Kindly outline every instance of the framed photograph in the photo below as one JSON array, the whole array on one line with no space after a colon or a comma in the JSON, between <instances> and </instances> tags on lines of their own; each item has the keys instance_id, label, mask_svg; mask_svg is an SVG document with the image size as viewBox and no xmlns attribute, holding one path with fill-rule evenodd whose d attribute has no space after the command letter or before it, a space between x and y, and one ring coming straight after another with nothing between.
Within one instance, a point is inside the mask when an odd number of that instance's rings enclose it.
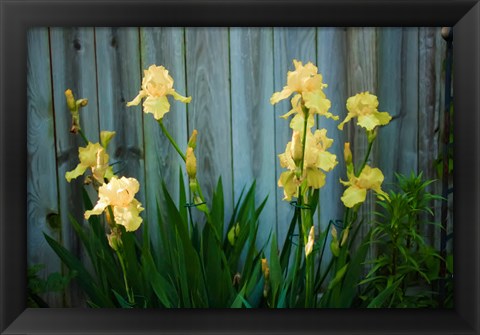
<instances>
[{"instance_id":1,"label":"framed photograph","mask_svg":"<svg viewBox=\"0 0 480 335\"><path fill-rule=\"evenodd\" d=\"M1 0L1 61L0 280L1 298L0 331L5 334L44 333L392 333L479 333L479 286L478 149L480 6L476 1L418 1L414 3L381 1L258 1L183 1L17 2ZM435 212L438 228L426 224L430 211ZM390 223L398 220L411 228L402 230ZM374 222L376 229L369 229L363 221ZM439 281L438 272L450 279Z\"/></svg>"}]
</instances>

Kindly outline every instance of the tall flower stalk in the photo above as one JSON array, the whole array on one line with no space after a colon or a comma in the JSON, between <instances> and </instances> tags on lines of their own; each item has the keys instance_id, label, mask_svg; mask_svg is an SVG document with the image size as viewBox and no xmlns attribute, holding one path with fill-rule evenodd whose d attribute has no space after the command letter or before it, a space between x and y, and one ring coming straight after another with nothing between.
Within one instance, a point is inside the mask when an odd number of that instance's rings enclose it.
<instances>
[{"instance_id":1,"label":"tall flower stalk","mask_svg":"<svg viewBox=\"0 0 480 335\"><path fill-rule=\"evenodd\" d=\"M81 129L80 124L79 108L87 105L87 99L75 100L72 91L68 89L65 93L67 104L72 117L71 133L80 134L87 146L79 148L79 163L74 170L66 172L65 177L68 182L83 175L90 168L92 176L86 176L85 183L92 184L98 194L99 198L93 209L85 211L84 216L87 220L93 215L100 215L105 214L106 222L111 231L107 236L110 247L116 252L123 274L123 278L128 301L131 305L135 304L134 294L128 282L127 273L127 264L121 237L122 232L121 227L127 232L132 232L139 228L143 220L140 216L140 212L144 210L141 203L133 197L139 191L140 185L136 178L116 177L109 162L109 156L106 151L109 143L116 133L112 131L100 131L100 143L91 143Z\"/></svg>"},{"instance_id":2,"label":"tall flower stalk","mask_svg":"<svg viewBox=\"0 0 480 335\"><path fill-rule=\"evenodd\" d=\"M170 109L170 104L167 97L171 95L174 99L183 103L190 103L192 97L185 97L176 92L173 87L174 81L169 72L164 66L151 65L147 70L144 70L144 76L142 80L142 87L137 96L131 101L127 103L127 106L134 106L139 104L143 101L143 111L148 114L153 114L160 128L172 146L186 165L187 172L189 179L190 192L192 200L192 204L207 215L207 222L210 221L208 208L205 203L201 188L196 178L196 159L193 151L196 146L197 131L194 130L188 144L186 152L182 151L177 143L165 126L163 122L163 118Z\"/></svg>"},{"instance_id":3,"label":"tall flower stalk","mask_svg":"<svg viewBox=\"0 0 480 335\"><path fill-rule=\"evenodd\" d=\"M315 113L335 120L339 118L328 112L331 104L323 92L323 88L327 87L317 69L311 62L304 65L300 62L294 59L295 70L287 72L287 84L282 91L274 93L269 101L274 104L294 94L291 100L292 109L281 117L285 118L294 115L290 123L292 130L292 141L288 143L284 154L279 155L281 167L289 169L281 174L277 185L284 188L284 200L291 201L292 197L298 198L291 203L299 210L298 221L299 241L296 252L295 267L299 266L302 256L302 250L305 250L306 275L305 280L305 307L315 307L316 301L314 294L314 269L315 251L314 247L315 233L312 214L317 204L310 201L312 193L325 185L326 177L325 172L331 171L337 164L336 156L327 151L334 141L326 137L326 129L316 130L313 134L311 129L314 125ZM299 280L295 276L294 281Z\"/></svg>"}]
</instances>

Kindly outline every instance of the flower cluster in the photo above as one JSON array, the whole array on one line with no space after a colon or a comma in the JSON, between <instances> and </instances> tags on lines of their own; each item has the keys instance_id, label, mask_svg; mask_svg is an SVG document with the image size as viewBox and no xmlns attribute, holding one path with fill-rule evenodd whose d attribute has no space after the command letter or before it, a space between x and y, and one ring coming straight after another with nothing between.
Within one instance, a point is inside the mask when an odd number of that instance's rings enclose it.
<instances>
[{"instance_id":1,"label":"flower cluster","mask_svg":"<svg viewBox=\"0 0 480 335\"><path fill-rule=\"evenodd\" d=\"M284 199L289 201L294 197L299 197L299 190L303 184L307 188L319 189L324 186L326 177L325 172L331 171L337 164L336 156L326 150L332 145L333 140L326 137L326 129L315 130L312 134L311 128L315 125L314 115L318 114L338 121L338 117L329 112L331 104L322 90L327 86L323 81L322 75L318 73L318 68L310 62L305 65L295 59L293 63L296 70L287 72L287 85L279 92L274 93L269 101L274 104L295 94L291 100L292 109L280 117L285 118L294 115L290 122L290 127L293 131L291 141L287 144L285 153L279 155L280 165L288 170L279 175L278 186L284 188ZM350 144L346 142L344 151L348 181L339 181L347 187L341 199L345 206L350 208L365 201L367 189L372 189L380 196L388 198L387 194L380 189L384 176L380 170L364 164L356 176L354 169L350 148ZM355 95L347 99L346 106L348 113L344 120L338 125L338 129L343 130L344 125L354 118L358 119L357 125L366 129L369 145L375 140L377 127L388 124L392 117L386 112L379 112L377 108L379 104L377 97L367 91Z\"/></svg>"},{"instance_id":2,"label":"flower cluster","mask_svg":"<svg viewBox=\"0 0 480 335\"><path fill-rule=\"evenodd\" d=\"M98 192L99 198L95 206L92 210L87 210L84 215L87 220L92 215L99 215L106 212L111 231L107 236L111 247L116 251L121 244L120 236L122 234L117 225L124 226L126 231L133 231L138 229L142 222L142 218L138 215L143 209L140 202L134 198L135 194L139 191L139 183L135 178L117 177L114 173L112 167L109 163L109 156L107 152L108 145L115 135L115 131L101 131L100 136L100 143L93 143L84 138L87 143L86 147L79 147L79 163L74 170L66 172L65 177L68 182L81 176L90 168L92 174L84 179L87 184L92 182ZM75 100L70 89L65 92L67 105L71 111L73 123L78 126L77 132L81 132L78 108L74 109L72 105ZM87 99L79 99L80 103Z\"/></svg>"},{"instance_id":3,"label":"flower cluster","mask_svg":"<svg viewBox=\"0 0 480 335\"><path fill-rule=\"evenodd\" d=\"M328 111L331 105L323 90L327 85L323 83L322 75L318 73L318 69L310 62L304 66L301 62L294 60L295 71L288 71L287 76L287 84L282 91L274 93L269 101L274 104L295 94L291 100L292 109L281 117L286 118L294 114L290 124L293 131L291 141L287 144L285 153L279 155L281 167L289 169L282 173L278 181L279 187L284 187L284 200L291 200L293 196L298 197L300 185L304 184L308 188L319 189L325 185L326 172L331 171L337 163L336 156L326 150L332 145L333 140L326 137L326 128L312 132L311 128L315 125L314 117L315 113L336 120L339 118Z\"/></svg>"}]
</instances>

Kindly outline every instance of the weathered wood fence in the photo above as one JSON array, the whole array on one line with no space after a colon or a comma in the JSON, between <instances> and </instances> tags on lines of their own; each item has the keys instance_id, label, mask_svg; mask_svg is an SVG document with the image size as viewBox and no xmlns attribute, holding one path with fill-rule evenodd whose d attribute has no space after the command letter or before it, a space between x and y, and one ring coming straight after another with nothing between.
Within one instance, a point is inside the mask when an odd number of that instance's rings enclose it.
<instances>
[{"instance_id":1,"label":"weathered wood fence","mask_svg":"<svg viewBox=\"0 0 480 335\"><path fill-rule=\"evenodd\" d=\"M188 106L174 101L163 122L183 149L193 128L199 131L197 151L198 176L204 190L212 190L219 177L223 178L226 218L244 186L257 180L258 202L268 195L269 199L261 217L260 240L265 242L271 229L278 234L280 240L284 239L293 209L283 198L283 190L276 186L281 170L277 155L283 152L291 135L288 122L278 117L289 110L289 102L285 101L274 106L269 103L270 96L285 85L287 71L293 68L292 59L315 62L329 87L324 90L332 104L331 111L342 118L346 115L345 102L349 96L367 90L378 95L381 111L388 111L393 117L392 123L380 130L371 161L372 165L381 168L386 177L385 188L392 182L394 172L423 172L427 178L436 178L433 162L438 156L441 109L443 105L442 66L445 45L438 28L35 28L28 31L28 264L46 264L43 274L63 270L60 261L45 242L42 232L54 237L79 255L83 252L75 239L67 217L69 213L81 220L83 216L81 193L82 179L67 183L63 175L78 164L78 146L84 143L69 132L71 118L65 103L64 90L70 87L76 96L90 99L88 106L81 110L82 127L90 141L98 141L100 130L113 130L117 133L109 148L110 162L117 162L122 175L135 177L142 183L139 198L146 209L142 216L150 222L156 219L156 200L158 196L162 179L176 198L180 161L151 115L143 115L140 107L128 108L124 105L139 92L143 70L152 64L163 65L170 70L177 91L193 98ZM342 132L336 128L338 122L322 118L319 125L328 129L328 135L335 140L332 149L340 163L327 177L327 184L321 191L318 222L324 228L329 220L342 217L343 208L339 199L343 191L337 179L344 178L343 141L351 141L355 159L362 160L366 147L365 135L351 124ZM76 302L75 294L66 297L53 293L47 299L55 306Z\"/></svg>"}]
</instances>

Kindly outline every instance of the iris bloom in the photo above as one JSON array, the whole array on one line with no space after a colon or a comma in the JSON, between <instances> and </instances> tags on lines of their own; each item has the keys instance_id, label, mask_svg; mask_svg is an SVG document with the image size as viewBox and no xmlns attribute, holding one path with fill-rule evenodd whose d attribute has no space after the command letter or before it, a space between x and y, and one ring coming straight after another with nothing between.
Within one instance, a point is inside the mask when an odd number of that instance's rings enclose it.
<instances>
[{"instance_id":1,"label":"iris bloom","mask_svg":"<svg viewBox=\"0 0 480 335\"><path fill-rule=\"evenodd\" d=\"M140 104L141 100L145 98L143 105L143 112L153 114L155 119L161 120L166 113L170 111L170 104L167 98L167 95L171 95L174 99L188 104L191 100L191 97L185 97L177 93L173 87L174 79L169 75L169 71L162 66L151 65L147 70L144 70L144 76L142 80L142 88L137 96L131 101L127 103L127 106L131 106Z\"/></svg>"},{"instance_id":2,"label":"iris bloom","mask_svg":"<svg viewBox=\"0 0 480 335\"><path fill-rule=\"evenodd\" d=\"M298 197L298 188L304 180L306 182L306 186L318 189L324 186L326 177L324 171L329 171L333 169L338 162L335 155L326 150L332 145L333 140L326 137L326 129L321 130L316 130L313 135L310 130L307 131L306 138L305 152L303 159L303 171L300 170L302 159L298 160L298 151L295 147L299 146L298 141L298 132L294 131L292 137L292 141L287 144L285 153L279 155L280 163L283 168L287 168L289 170L282 173L278 181L278 186L284 188L284 200L290 201L293 196Z\"/></svg>"},{"instance_id":3,"label":"iris bloom","mask_svg":"<svg viewBox=\"0 0 480 335\"><path fill-rule=\"evenodd\" d=\"M293 60L293 61L296 70L287 72L287 85L279 92L275 92L270 99L272 105L291 96L292 94L297 93L291 100L293 109L281 117L287 118L290 115L295 113L303 115L302 105L308 108L310 114L319 114L335 120L339 118L328 112L331 105L331 102L326 97L322 89L328 86L323 83L322 75L317 73L319 69L310 62L309 62L304 66L301 61Z\"/></svg>"},{"instance_id":4,"label":"iris bloom","mask_svg":"<svg viewBox=\"0 0 480 335\"><path fill-rule=\"evenodd\" d=\"M341 198L342 201L346 207L351 208L358 204L363 203L366 198L367 190L372 189L377 193L377 196L382 196L388 199L388 195L381 189L381 185L384 179L384 176L380 169L371 167L366 164L364 168L357 178L353 173L348 173L349 180L345 181L339 180L342 184L349 187L344 192Z\"/></svg>"},{"instance_id":5,"label":"iris bloom","mask_svg":"<svg viewBox=\"0 0 480 335\"><path fill-rule=\"evenodd\" d=\"M309 233L308 240L305 246L305 254L307 258L309 255L313 251L314 241L314 226L312 226Z\"/></svg>"},{"instance_id":6,"label":"iris bloom","mask_svg":"<svg viewBox=\"0 0 480 335\"><path fill-rule=\"evenodd\" d=\"M112 167L108 165L109 157L104 148L98 143L93 144L90 141L86 147L79 147L79 158L80 162L74 170L66 172L65 177L68 182L84 174L87 169L90 168L94 177L99 183L103 184L105 178L110 179L113 175Z\"/></svg>"},{"instance_id":7,"label":"iris bloom","mask_svg":"<svg viewBox=\"0 0 480 335\"><path fill-rule=\"evenodd\" d=\"M346 105L348 112L346 118L338 125L338 129L343 130L343 125L352 119L357 116L358 120L357 125L358 125L364 128L368 131L372 131L375 127L388 124L392 118L388 112L378 112L377 108L379 104L377 96L371 94L367 91L356 95L347 99L347 103Z\"/></svg>"},{"instance_id":8,"label":"iris bloom","mask_svg":"<svg viewBox=\"0 0 480 335\"><path fill-rule=\"evenodd\" d=\"M99 199L93 209L85 212L85 218L88 219L92 215L99 215L106 211L108 206L112 206L115 223L119 225L123 225L127 231L134 231L138 229L143 219L138 215L143 209L140 202L134 198L135 194L139 191L139 182L134 178L129 178L123 177L119 179L115 176L107 183L102 185L99 189Z\"/></svg>"}]
</instances>

